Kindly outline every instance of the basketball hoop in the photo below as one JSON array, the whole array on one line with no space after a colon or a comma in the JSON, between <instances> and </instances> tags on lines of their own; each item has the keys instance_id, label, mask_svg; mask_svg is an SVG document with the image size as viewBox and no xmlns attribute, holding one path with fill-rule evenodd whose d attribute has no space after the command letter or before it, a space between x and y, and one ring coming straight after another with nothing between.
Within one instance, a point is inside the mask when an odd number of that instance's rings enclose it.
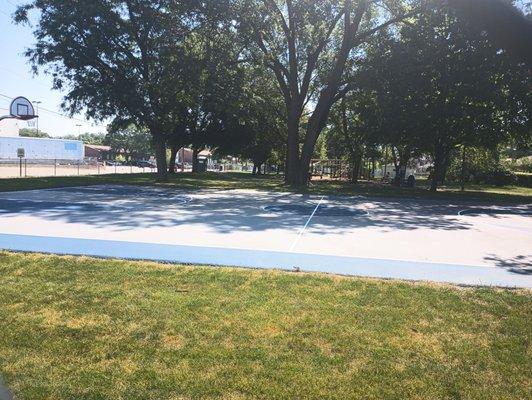
<instances>
[{"instance_id":1,"label":"basketball hoop","mask_svg":"<svg viewBox=\"0 0 532 400\"><path fill-rule=\"evenodd\" d=\"M17 119L25 121L28 121L39 117L35 113L34 108L30 101L26 98L21 96L16 98L11 102L9 110L10 110L10 115L4 116L0 116L0 120L7 119Z\"/></svg>"}]
</instances>

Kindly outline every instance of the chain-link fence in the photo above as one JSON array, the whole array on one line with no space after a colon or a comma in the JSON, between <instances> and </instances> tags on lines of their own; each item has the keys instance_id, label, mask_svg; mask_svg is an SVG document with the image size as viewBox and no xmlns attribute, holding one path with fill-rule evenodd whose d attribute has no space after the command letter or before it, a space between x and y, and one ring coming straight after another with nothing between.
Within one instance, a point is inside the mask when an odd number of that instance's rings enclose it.
<instances>
[{"instance_id":1,"label":"chain-link fence","mask_svg":"<svg viewBox=\"0 0 532 400\"><path fill-rule=\"evenodd\" d=\"M19 159L0 160L0 178L31 177L71 176L82 175L117 174L155 172L155 168L145 167L141 167L133 165L127 165L109 164L105 162L97 161L46 160L31 160L23 158Z\"/></svg>"}]
</instances>

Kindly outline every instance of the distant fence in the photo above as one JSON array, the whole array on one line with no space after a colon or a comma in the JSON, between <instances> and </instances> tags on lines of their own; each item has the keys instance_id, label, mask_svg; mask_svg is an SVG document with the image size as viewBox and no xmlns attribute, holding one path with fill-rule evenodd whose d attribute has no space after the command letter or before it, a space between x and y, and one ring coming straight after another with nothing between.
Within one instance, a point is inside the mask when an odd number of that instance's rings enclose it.
<instances>
[{"instance_id":1,"label":"distant fence","mask_svg":"<svg viewBox=\"0 0 532 400\"><path fill-rule=\"evenodd\" d=\"M108 165L104 162L89 161L53 160L31 160L22 158L21 160L15 159L4 160L0 159L0 178L33 177L70 176L85 175L118 174L155 172L154 168L123 165Z\"/></svg>"}]
</instances>

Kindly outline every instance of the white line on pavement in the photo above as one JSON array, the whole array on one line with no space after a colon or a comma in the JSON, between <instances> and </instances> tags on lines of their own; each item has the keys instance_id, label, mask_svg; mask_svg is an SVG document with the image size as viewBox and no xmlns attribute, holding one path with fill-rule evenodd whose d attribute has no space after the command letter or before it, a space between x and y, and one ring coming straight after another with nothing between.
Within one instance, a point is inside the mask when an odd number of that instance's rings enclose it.
<instances>
[{"instance_id":1,"label":"white line on pavement","mask_svg":"<svg viewBox=\"0 0 532 400\"><path fill-rule=\"evenodd\" d=\"M296 246L307 227L317 210L321 204L325 196L322 196L320 200L308 219L305 224L303 228L299 231L298 235L292 244L289 249L289 251L292 251L295 247Z\"/></svg>"}]
</instances>

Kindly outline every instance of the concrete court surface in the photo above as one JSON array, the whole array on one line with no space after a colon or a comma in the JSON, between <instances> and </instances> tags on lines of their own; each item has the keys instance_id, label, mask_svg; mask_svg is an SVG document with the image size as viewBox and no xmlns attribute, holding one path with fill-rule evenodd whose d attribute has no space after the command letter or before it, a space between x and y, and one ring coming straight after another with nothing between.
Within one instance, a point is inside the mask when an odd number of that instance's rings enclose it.
<instances>
[{"instance_id":1,"label":"concrete court surface","mask_svg":"<svg viewBox=\"0 0 532 400\"><path fill-rule=\"evenodd\" d=\"M488 206L474 203L405 199L371 199L363 197L323 196L247 190L186 190L120 185L95 186L0 193L0 248L15 250L159 260L179 262L289 269L297 267L304 271L319 271L352 275L450 282L461 284L532 287L532 208L530 204L506 206Z\"/></svg>"}]
</instances>

